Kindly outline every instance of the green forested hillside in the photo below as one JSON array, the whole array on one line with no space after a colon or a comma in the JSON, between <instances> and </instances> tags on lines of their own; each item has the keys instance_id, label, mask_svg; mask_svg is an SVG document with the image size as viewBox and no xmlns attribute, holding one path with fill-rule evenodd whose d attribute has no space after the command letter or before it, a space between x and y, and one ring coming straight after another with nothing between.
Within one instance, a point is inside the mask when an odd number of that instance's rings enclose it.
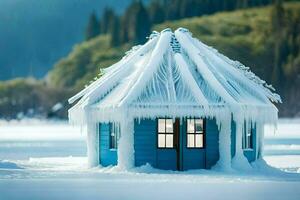
<instances>
[{"instance_id":1,"label":"green forested hillside","mask_svg":"<svg viewBox=\"0 0 300 200\"><path fill-rule=\"evenodd\" d=\"M275 86L277 90L282 96L284 103L279 106L281 116L287 116L291 117L300 115L300 82L300 35L300 2L284 3L284 15L278 19L278 15L274 10L274 6L247 9L230 12L224 12L212 15L165 22L161 24L156 25L151 29L159 31L168 27L174 30L181 26L187 28L192 32L194 37L215 48L227 56L235 60L238 60L247 66L260 77ZM53 69L47 74L47 87L56 88L60 91L69 91L69 95L82 89L100 73L100 68L105 68L121 59L125 52L131 48L132 44L127 43L114 48L110 46L110 35L101 35L75 46L70 54L66 57L57 62ZM63 102L66 100L64 95L57 95L57 101ZM280 28L274 29L279 24ZM280 58L280 62L278 65L278 58ZM2 107L0 101L0 112Z\"/></svg>"},{"instance_id":2,"label":"green forested hillside","mask_svg":"<svg viewBox=\"0 0 300 200\"><path fill-rule=\"evenodd\" d=\"M74 87L80 89L84 87L84 85L89 83L95 76L99 74L99 69L107 67L118 61L124 54L124 53L129 47L129 45L124 45L120 47L116 48L111 48L109 44L110 44L110 35L103 35L96 38L75 46L70 54L65 58L61 60L55 65L53 70L49 74L47 79L50 84L61 88L66 88Z\"/></svg>"},{"instance_id":3,"label":"green forested hillside","mask_svg":"<svg viewBox=\"0 0 300 200\"><path fill-rule=\"evenodd\" d=\"M263 79L276 86L283 98L285 104L279 105L283 115L296 115L300 109L300 104L292 100L300 96L300 92L297 86L300 86L299 75L300 71L299 62L300 58L299 50L297 55L286 55L287 59L282 64L282 75L274 78L274 65L275 57L274 50L277 38L272 27L273 20L271 17L273 7L268 7L248 9L231 12L224 12L213 15L166 22L162 24L154 25L153 30L159 31L169 27L174 30L181 26L187 28L192 32L194 37L196 37L207 44L214 47L227 56L235 60L238 60L247 66ZM100 36L96 38L75 46L69 56L59 61L48 75L48 82L54 86L65 87L73 87L77 90L81 89L92 80L99 73L99 69L107 67L119 60L130 47L129 43L116 48L109 47L109 36L105 36ZM300 3L286 3L284 7L287 16L292 16L294 20L300 21ZM290 113L290 109L285 109L288 104L292 104L295 108L295 112ZM285 78L283 83L277 84L275 79L281 76ZM293 45L299 48L300 41L293 41ZM292 39L289 34L287 39ZM297 36L292 40L297 40Z\"/></svg>"},{"instance_id":4,"label":"green forested hillside","mask_svg":"<svg viewBox=\"0 0 300 200\"><path fill-rule=\"evenodd\" d=\"M58 103L68 108L67 99L75 92L70 89L59 88L47 86L44 81L38 81L32 78L22 79L20 78L7 81L0 81L0 117L8 119L12 118L16 118L26 116L30 117L37 116L45 117L46 116L51 117L53 113L52 107ZM57 111L56 116L61 117L65 117L67 114L66 110L58 108L54 111Z\"/></svg>"}]
</instances>

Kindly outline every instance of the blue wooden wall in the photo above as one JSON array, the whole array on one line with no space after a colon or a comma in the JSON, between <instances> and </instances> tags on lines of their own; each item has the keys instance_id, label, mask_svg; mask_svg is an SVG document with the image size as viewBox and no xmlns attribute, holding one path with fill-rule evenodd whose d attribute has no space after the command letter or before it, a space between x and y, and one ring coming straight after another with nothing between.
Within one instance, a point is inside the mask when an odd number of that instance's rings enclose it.
<instances>
[{"instance_id":1,"label":"blue wooden wall","mask_svg":"<svg viewBox=\"0 0 300 200\"><path fill-rule=\"evenodd\" d=\"M117 150L115 149L110 149L110 136L109 138L110 130L110 124L106 123L100 123L99 126L98 130L99 132L99 147L100 145L99 154L99 161L101 165L107 167L105 166L116 165L117 163Z\"/></svg>"},{"instance_id":2,"label":"blue wooden wall","mask_svg":"<svg viewBox=\"0 0 300 200\"><path fill-rule=\"evenodd\" d=\"M135 166L140 166L148 163L155 168L173 170L177 170L177 153L175 149L157 149L157 124L156 120L145 119L138 122L137 119L134 123L134 139L135 161ZM206 128L205 141L206 144L204 149L186 149L186 122L181 123L180 127L181 135L180 135L182 143L180 149L181 157L180 164L182 170L194 169L197 168L205 168L209 169L216 164L219 158L219 133L218 128L214 119L207 119L205 127ZM101 166L117 165L117 150L108 148L110 143L109 138L110 125L106 123L101 123L99 126L99 144L100 148L99 153ZM244 151L244 154L250 162L255 161L256 151L256 129L254 129L253 136L253 150L248 150ZM235 152L235 122L232 120L231 149L231 155L234 156Z\"/></svg>"},{"instance_id":3,"label":"blue wooden wall","mask_svg":"<svg viewBox=\"0 0 300 200\"><path fill-rule=\"evenodd\" d=\"M156 125L156 121L152 120L141 120L140 123L137 121L134 122L134 139L135 161L135 165L138 166L145 165L143 164L149 163L152 167L157 167L156 144L157 146L156 132L157 130Z\"/></svg>"},{"instance_id":4,"label":"blue wooden wall","mask_svg":"<svg viewBox=\"0 0 300 200\"><path fill-rule=\"evenodd\" d=\"M134 130L134 139L135 161L135 166L139 166L144 165L147 163L156 168L162 169L175 170L177 169L176 150L174 149L157 149L157 124L156 120L152 120L146 119L148 120L135 121Z\"/></svg>"},{"instance_id":5,"label":"blue wooden wall","mask_svg":"<svg viewBox=\"0 0 300 200\"><path fill-rule=\"evenodd\" d=\"M151 164L153 167L161 169L177 170L177 154L175 149L157 149L157 124L156 120L148 120L135 121L134 132L135 165L139 166L143 165L147 163ZM186 123L184 120L180 127L181 135L180 157L181 169L184 170L200 168L209 168L217 162L219 158L218 131L217 126L215 120L206 120L206 133L205 137L206 143L206 148L202 149L190 149L186 148Z\"/></svg>"}]
</instances>

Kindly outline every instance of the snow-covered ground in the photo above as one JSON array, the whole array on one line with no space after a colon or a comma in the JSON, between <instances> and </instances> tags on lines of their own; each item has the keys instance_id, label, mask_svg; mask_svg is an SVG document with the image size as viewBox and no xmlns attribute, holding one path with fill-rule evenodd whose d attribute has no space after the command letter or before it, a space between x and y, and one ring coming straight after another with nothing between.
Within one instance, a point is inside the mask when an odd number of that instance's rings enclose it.
<instances>
[{"instance_id":1,"label":"snow-covered ground","mask_svg":"<svg viewBox=\"0 0 300 200\"><path fill-rule=\"evenodd\" d=\"M278 131L275 136L270 128L266 126L265 147L265 160L271 165L289 173L262 173L250 172L241 174L236 172L225 173L205 170L196 170L185 172L176 172L155 170L148 166L125 172L114 168L100 168L90 169L86 168L86 153L85 138L78 127L69 126L66 122L55 122L32 120L19 122L10 122L0 121L0 200L21 199L35 200L46 199L52 200L59 199L167 199L270 199L300 199L300 120L280 120Z\"/></svg>"}]
</instances>

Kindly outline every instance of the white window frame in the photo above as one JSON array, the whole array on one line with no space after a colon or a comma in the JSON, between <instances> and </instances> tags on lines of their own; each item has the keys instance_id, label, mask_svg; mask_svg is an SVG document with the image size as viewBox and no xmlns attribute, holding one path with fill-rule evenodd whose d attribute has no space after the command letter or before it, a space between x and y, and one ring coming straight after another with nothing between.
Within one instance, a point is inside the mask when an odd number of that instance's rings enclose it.
<instances>
[{"instance_id":1,"label":"white window frame","mask_svg":"<svg viewBox=\"0 0 300 200\"><path fill-rule=\"evenodd\" d=\"M173 120L168 118L158 118L157 121L157 148L160 149L174 149L175 147L175 142L174 125ZM172 124L172 131L167 131L167 122ZM160 122L161 122L164 121L164 127L161 128L164 130L160 130ZM159 141L163 140L164 138L164 145L159 145L162 143ZM169 144L168 146L167 143L169 141L171 141L171 145ZM172 137L172 139L170 140L167 139L170 137Z\"/></svg>"},{"instance_id":2,"label":"white window frame","mask_svg":"<svg viewBox=\"0 0 300 200\"><path fill-rule=\"evenodd\" d=\"M186 147L189 149L204 149L205 147L205 120L200 118L189 118L191 119L187 119L186 124ZM202 124L202 131L197 131L196 128L196 120L201 120ZM202 140L202 146L197 146L197 137ZM190 124L188 123L193 123L194 127L193 128L194 131L190 131L188 125ZM189 137L193 137L194 142L192 146L189 142Z\"/></svg>"}]
</instances>

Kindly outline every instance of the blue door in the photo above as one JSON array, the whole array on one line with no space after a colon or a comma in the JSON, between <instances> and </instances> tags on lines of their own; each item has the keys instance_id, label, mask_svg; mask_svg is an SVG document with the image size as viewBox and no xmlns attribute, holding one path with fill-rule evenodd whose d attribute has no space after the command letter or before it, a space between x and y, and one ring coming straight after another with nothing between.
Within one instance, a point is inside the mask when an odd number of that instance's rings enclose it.
<instances>
[{"instance_id":1,"label":"blue door","mask_svg":"<svg viewBox=\"0 0 300 200\"><path fill-rule=\"evenodd\" d=\"M157 124L157 145L156 158L157 168L163 169L176 170L181 170L198 169L205 168L205 121L201 119L190 119L182 120L181 124L179 119L174 120L170 119L158 119Z\"/></svg>"},{"instance_id":2,"label":"blue door","mask_svg":"<svg viewBox=\"0 0 300 200\"><path fill-rule=\"evenodd\" d=\"M178 161L179 144L178 142L179 124L177 119L175 122L171 119L165 118L159 118L161 119L157 119L157 137L156 142L157 140L156 161L156 167L160 169L174 170L178 170L179 166Z\"/></svg>"},{"instance_id":3,"label":"blue door","mask_svg":"<svg viewBox=\"0 0 300 200\"><path fill-rule=\"evenodd\" d=\"M180 161L180 165L179 170L200 169L206 168L205 163L205 154L206 156L205 147L205 120L199 119L185 119L187 120L183 120L180 131L180 155L179 157Z\"/></svg>"}]
</instances>

